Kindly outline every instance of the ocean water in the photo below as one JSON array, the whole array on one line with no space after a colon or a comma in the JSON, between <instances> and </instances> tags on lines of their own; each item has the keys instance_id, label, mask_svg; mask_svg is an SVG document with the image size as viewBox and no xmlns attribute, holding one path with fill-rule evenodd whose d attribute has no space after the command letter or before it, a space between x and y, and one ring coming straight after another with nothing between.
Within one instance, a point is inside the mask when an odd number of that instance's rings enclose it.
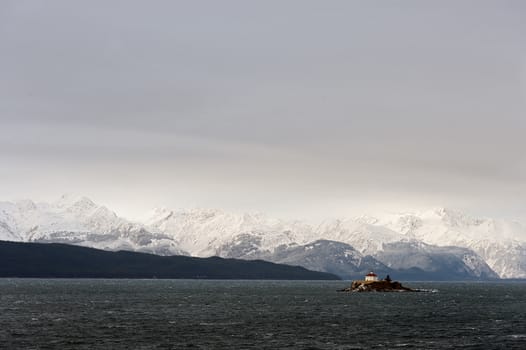
<instances>
[{"instance_id":1,"label":"ocean water","mask_svg":"<svg viewBox=\"0 0 526 350\"><path fill-rule=\"evenodd\" d=\"M219 281L197 280L78 280L31 279L0 279L0 348L11 349L281 349L383 349L404 348L427 349L526 349L526 283L403 283L408 286L433 290L425 293L341 293L335 292L351 283L339 281Z\"/></svg>"}]
</instances>

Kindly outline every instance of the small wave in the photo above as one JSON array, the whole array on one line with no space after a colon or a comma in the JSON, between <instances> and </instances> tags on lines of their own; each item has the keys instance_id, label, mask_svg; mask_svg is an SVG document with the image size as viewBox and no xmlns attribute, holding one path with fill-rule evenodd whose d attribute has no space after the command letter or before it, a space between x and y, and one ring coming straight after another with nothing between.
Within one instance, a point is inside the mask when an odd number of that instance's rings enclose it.
<instances>
[{"instance_id":1,"label":"small wave","mask_svg":"<svg viewBox=\"0 0 526 350\"><path fill-rule=\"evenodd\" d=\"M438 289L415 289L415 291L419 292L434 293L438 293Z\"/></svg>"},{"instance_id":2,"label":"small wave","mask_svg":"<svg viewBox=\"0 0 526 350\"><path fill-rule=\"evenodd\" d=\"M198 324L202 326L229 326L242 324L242 322L202 322Z\"/></svg>"},{"instance_id":3,"label":"small wave","mask_svg":"<svg viewBox=\"0 0 526 350\"><path fill-rule=\"evenodd\" d=\"M509 335L508 337L514 339L522 339L526 338L526 334L511 334L513 335Z\"/></svg>"}]
</instances>

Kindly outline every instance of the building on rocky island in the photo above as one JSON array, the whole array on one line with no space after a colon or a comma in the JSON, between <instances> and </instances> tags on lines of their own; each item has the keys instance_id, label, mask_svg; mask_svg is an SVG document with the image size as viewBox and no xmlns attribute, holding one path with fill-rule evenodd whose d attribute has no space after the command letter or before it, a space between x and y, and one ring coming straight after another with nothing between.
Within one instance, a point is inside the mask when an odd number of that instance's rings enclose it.
<instances>
[{"instance_id":1,"label":"building on rocky island","mask_svg":"<svg viewBox=\"0 0 526 350\"><path fill-rule=\"evenodd\" d=\"M368 273L365 277L365 281L378 281L378 276L372 271Z\"/></svg>"}]
</instances>

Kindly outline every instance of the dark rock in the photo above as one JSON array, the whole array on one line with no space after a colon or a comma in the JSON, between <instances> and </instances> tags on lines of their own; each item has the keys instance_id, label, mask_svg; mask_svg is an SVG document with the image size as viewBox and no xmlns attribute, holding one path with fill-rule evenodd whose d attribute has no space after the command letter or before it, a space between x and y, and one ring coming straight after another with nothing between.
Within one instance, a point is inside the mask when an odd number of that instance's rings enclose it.
<instances>
[{"instance_id":1,"label":"dark rock","mask_svg":"<svg viewBox=\"0 0 526 350\"><path fill-rule=\"evenodd\" d=\"M345 292L414 292L418 291L404 286L400 282L396 281L389 281L385 280L379 281L371 281L357 280L352 282L351 286L338 291Z\"/></svg>"}]
</instances>

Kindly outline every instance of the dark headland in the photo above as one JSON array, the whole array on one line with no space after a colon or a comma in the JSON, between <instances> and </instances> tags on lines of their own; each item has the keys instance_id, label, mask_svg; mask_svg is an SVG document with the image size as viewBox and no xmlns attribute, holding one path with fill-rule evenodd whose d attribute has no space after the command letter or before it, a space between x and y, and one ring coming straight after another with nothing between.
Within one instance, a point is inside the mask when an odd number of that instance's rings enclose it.
<instances>
[{"instance_id":1,"label":"dark headland","mask_svg":"<svg viewBox=\"0 0 526 350\"><path fill-rule=\"evenodd\" d=\"M124 251L113 252L64 244L25 243L0 241L0 277L64 278L162 278L185 279L265 279L288 280L339 280L340 278L333 274L308 270L302 267L271 263L260 260L251 260L225 259L217 257L199 258L184 256L161 256L143 253Z\"/></svg>"}]
</instances>

